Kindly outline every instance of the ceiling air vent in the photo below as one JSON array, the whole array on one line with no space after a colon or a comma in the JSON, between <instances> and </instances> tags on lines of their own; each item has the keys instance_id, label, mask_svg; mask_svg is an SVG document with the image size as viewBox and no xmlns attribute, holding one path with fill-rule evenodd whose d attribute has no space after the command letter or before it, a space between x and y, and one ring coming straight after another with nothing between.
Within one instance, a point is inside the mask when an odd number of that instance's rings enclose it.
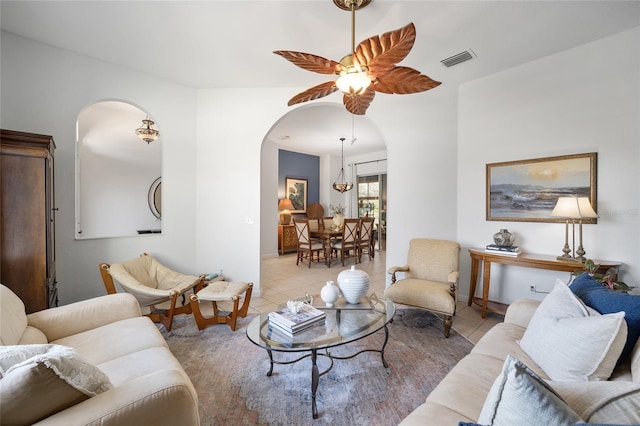
<instances>
[{"instance_id":1,"label":"ceiling air vent","mask_svg":"<svg viewBox=\"0 0 640 426\"><path fill-rule=\"evenodd\" d=\"M469 50L470 51L464 51L462 52L445 59L441 60L441 63L447 67L450 67L469 60L473 59L474 55L471 54L473 53Z\"/></svg>"}]
</instances>

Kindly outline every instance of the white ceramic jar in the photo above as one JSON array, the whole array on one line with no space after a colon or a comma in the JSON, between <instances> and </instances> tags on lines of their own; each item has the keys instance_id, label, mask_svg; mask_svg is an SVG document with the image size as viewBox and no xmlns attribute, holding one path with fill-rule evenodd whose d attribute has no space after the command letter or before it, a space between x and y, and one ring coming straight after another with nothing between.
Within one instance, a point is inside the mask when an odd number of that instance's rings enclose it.
<instances>
[{"instance_id":1,"label":"white ceramic jar","mask_svg":"<svg viewBox=\"0 0 640 426\"><path fill-rule=\"evenodd\" d=\"M337 279L339 288L346 301L351 304L357 304L366 296L370 285L370 279L367 273L361 270L356 269L355 265L352 265L350 269L340 272Z\"/></svg>"},{"instance_id":2,"label":"white ceramic jar","mask_svg":"<svg viewBox=\"0 0 640 426\"><path fill-rule=\"evenodd\" d=\"M333 281L327 281L325 286L321 290L320 294L321 298L325 303L327 307L333 307L333 304L339 299L340 293L339 288L335 286Z\"/></svg>"}]
</instances>

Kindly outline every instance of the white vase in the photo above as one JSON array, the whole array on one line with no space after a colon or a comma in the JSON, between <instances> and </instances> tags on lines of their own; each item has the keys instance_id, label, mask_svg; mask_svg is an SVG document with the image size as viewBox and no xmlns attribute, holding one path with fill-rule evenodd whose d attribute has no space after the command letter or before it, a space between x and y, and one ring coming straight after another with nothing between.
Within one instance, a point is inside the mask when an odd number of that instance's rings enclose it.
<instances>
[{"instance_id":1,"label":"white vase","mask_svg":"<svg viewBox=\"0 0 640 426\"><path fill-rule=\"evenodd\" d=\"M370 285L370 279L367 273L361 270L356 269L355 265L352 265L350 269L340 272L337 279L339 288L346 301L351 304L358 304L366 296Z\"/></svg>"},{"instance_id":2,"label":"white vase","mask_svg":"<svg viewBox=\"0 0 640 426\"><path fill-rule=\"evenodd\" d=\"M337 227L341 229L344 223L344 214L335 214L333 218L333 224Z\"/></svg>"},{"instance_id":3,"label":"white vase","mask_svg":"<svg viewBox=\"0 0 640 426\"><path fill-rule=\"evenodd\" d=\"M325 303L327 307L333 307L333 304L339 299L340 293L339 288L335 286L333 281L327 281L325 286L322 288L320 296Z\"/></svg>"}]
</instances>

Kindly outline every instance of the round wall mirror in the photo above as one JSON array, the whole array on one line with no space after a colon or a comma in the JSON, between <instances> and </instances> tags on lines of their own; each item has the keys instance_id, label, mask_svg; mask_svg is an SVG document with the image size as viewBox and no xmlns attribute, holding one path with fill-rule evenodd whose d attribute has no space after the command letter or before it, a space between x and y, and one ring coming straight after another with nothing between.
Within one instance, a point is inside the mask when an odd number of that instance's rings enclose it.
<instances>
[{"instance_id":1,"label":"round wall mirror","mask_svg":"<svg viewBox=\"0 0 640 426\"><path fill-rule=\"evenodd\" d=\"M149 207L153 215L157 218L161 218L161 185L162 187L161 177L158 177L152 184L149 190L148 199Z\"/></svg>"}]
</instances>

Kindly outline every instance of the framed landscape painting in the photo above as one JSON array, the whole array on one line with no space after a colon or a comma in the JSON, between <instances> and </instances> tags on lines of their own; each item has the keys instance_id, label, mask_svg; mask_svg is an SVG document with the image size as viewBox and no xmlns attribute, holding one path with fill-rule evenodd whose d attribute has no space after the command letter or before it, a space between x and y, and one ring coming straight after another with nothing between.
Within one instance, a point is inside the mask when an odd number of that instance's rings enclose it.
<instances>
[{"instance_id":1,"label":"framed landscape painting","mask_svg":"<svg viewBox=\"0 0 640 426\"><path fill-rule=\"evenodd\" d=\"M285 195L292 203L294 209L289 211L292 213L306 213L307 207L307 179L287 178L285 180Z\"/></svg>"},{"instance_id":2,"label":"framed landscape painting","mask_svg":"<svg viewBox=\"0 0 640 426\"><path fill-rule=\"evenodd\" d=\"M580 154L487 164L486 169L486 221L562 222L566 219L549 216L560 196L588 197L594 210L597 204L596 187L597 152ZM584 219L583 223L596 223L597 219Z\"/></svg>"}]
</instances>

